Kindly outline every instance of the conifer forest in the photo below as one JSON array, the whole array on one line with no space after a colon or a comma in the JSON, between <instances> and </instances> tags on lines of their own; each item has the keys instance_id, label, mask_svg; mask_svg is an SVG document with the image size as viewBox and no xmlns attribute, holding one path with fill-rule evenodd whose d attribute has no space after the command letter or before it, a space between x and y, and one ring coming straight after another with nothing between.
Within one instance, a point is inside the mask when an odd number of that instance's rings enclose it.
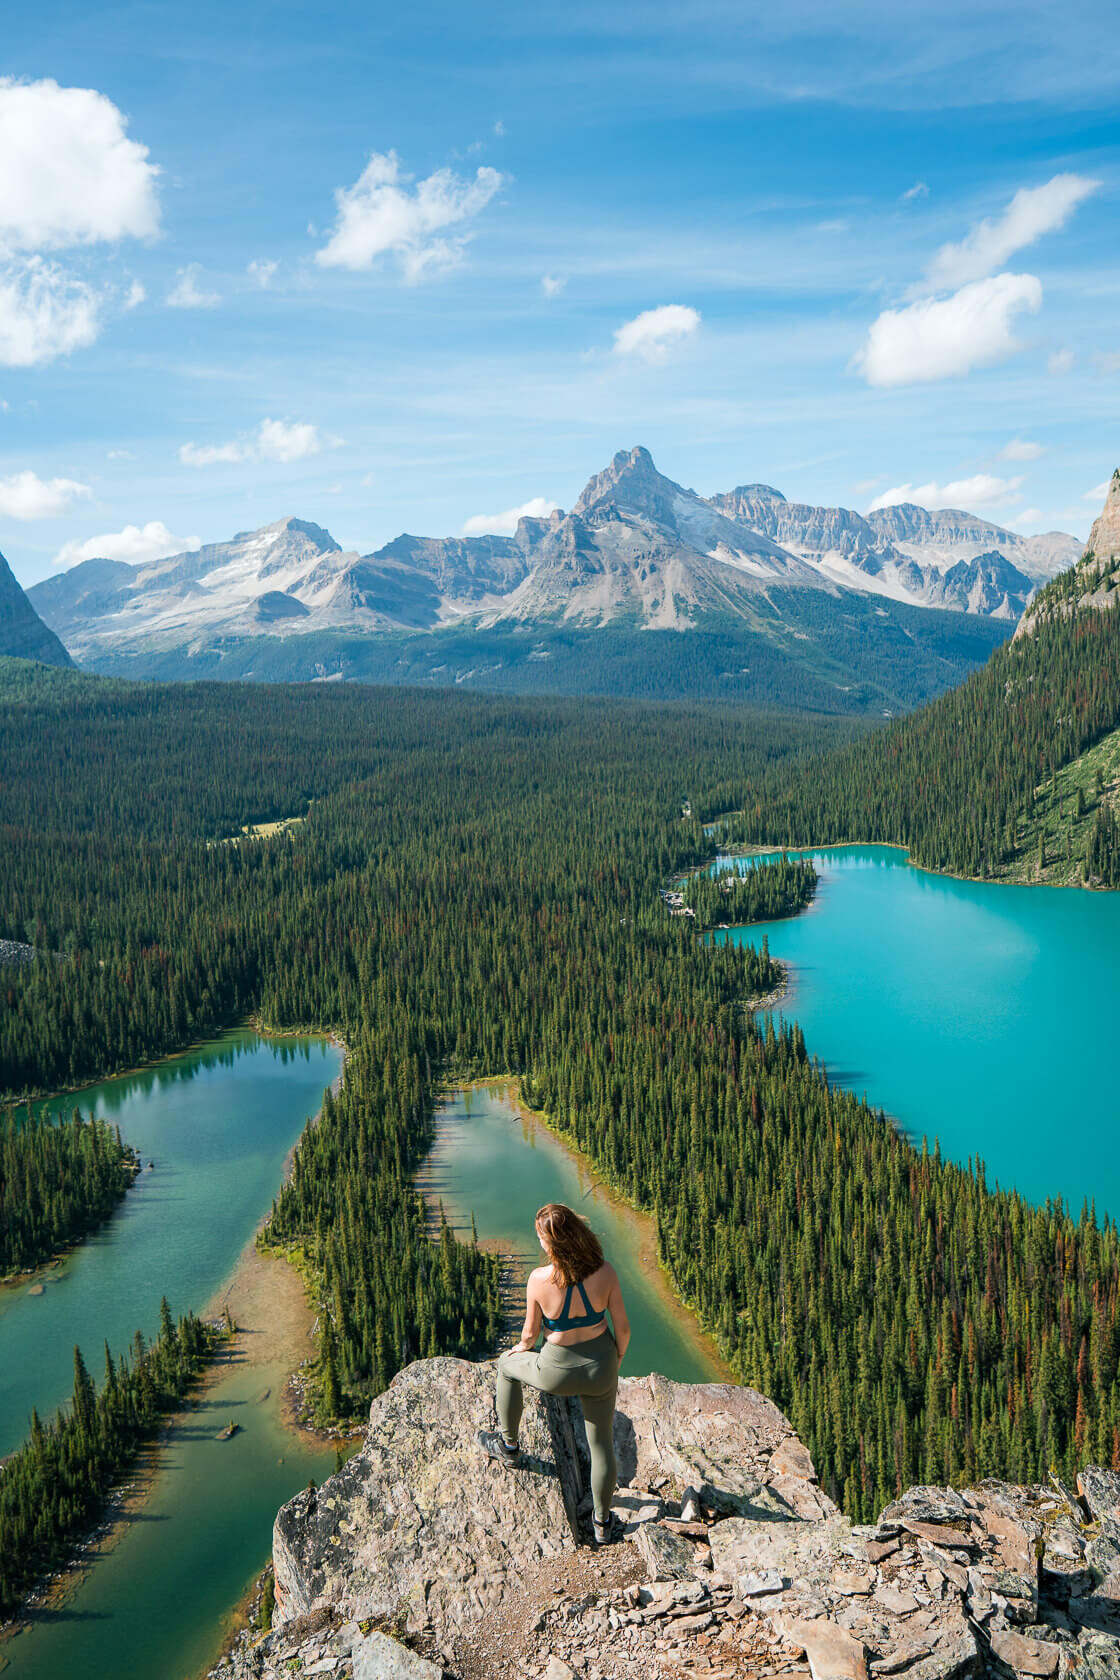
<instances>
[{"instance_id":1,"label":"conifer forest","mask_svg":"<svg viewBox=\"0 0 1120 1680\"><path fill-rule=\"evenodd\" d=\"M778 1028L745 1006L782 980L765 946L710 943L705 927L793 912L813 895L815 872L793 858L748 872L729 889L696 872L683 888L695 916L669 915L662 892L710 862L715 843L703 825L724 812L720 839L786 847L844 838L902 841L927 865L983 876L1023 836L1043 784L1120 720L1120 663L1112 614L1053 619L1002 650L962 688L887 727L678 704L520 698L363 687L249 688L137 685L6 662L0 672L0 929L41 953L31 965L1 971L0 1084L12 1100L135 1065L236 1021L336 1032L349 1048L344 1084L302 1138L261 1240L302 1254L321 1310L316 1398L322 1417L356 1416L407 1361L441 1351L478 1357L492 1350L502 1315L495 1259L436 1224L413 1188L443 1081L503 1074L634 1203L656 1215L660 1255L682 1297L715 1334L737 1376L773 1398L811 1449L823 1483L856 1520L868 1520L906 1485L1002 1476L1028 1481L1090 1461L1120 1467L1120 1238L1109 1220L989 1188L982 1163L950 1164L829 1079L795 1023ZM68 1415L36 1432L0 1485L23 1513L16 1529L3 1509L5 1592L19 1593L8 1535L26 1535L34 1482L66 1533L116 1463L113 1433L150 1414L130 1386L148 1381L158 1401L193 1369L202 1334L179 1327L126 1370L112 1361L96 1402L81 1381ZM111 1144L82 1124L67 1144L81 1171L53 1164L38 1127L16 1140L8 1124L0 1182L90 1180L69 1227L102 1206L88 1159ZM1085 871L1114 884L1116 822L1103 798ZM300 819L267 839L241 830L285 818ZM91 1466L78 1496L67 1479L78 1460ZM69 1238L21 1235L25 1252ZM38 1534L27 1558L51 1552Z\"/></svg>"}]
</instances>

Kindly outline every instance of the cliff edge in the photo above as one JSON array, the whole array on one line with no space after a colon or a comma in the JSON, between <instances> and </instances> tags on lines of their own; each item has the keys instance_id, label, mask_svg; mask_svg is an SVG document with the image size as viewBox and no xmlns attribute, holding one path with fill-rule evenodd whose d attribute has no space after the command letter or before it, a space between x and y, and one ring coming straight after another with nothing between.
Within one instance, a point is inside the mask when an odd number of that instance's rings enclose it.
<instances>
[{"instance_id":1,"label":"cliff edge","mask_svg":"<svg viewBox=\"0 0 1120 1680\"><path fill-rule=\"evenodd\" d=\"M512 1471L486 1460L474 1442L479 1427L493 1427L494 1366L444 1358L414 1363L374 1401L363 1449L320 1489L309 1488L279 1511L274 1532L276 1616L272 1633L254 1643L248 1634L215 1673L225 1680L267 1680L293 1673L359 1680L486 1680L525 1675L548 1680L643 1680L695 1672L711 1677L810 1675L813 1680L945 1680L984 1674L1038 1680L1120 1680L1120 1473L1084 1470L1077 1489L984 1483L972 1490L911 1488L870 1526L853 1526L818 1486L809 1454L777 1407L755 1391L728 1384L676 1384L658 1376L622 1381L614 1431L621 1478L615 1508L626 1524L623 1543L597 1551L589 1548L588 1457L578 1402L526 1394L522 1468Z\"/></svg>"}]
</instances>

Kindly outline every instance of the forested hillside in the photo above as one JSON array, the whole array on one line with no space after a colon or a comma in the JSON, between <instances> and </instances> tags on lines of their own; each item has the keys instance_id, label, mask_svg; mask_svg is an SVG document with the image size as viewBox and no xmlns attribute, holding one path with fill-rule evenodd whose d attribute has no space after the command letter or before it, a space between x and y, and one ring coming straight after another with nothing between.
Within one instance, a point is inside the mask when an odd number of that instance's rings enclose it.
<instances>
[{"instance_id":1,"label":"forested hillside","mask_svg":"<svg viewBox=\"0 0 1120 1680\"><path fill-rule=\"evenodd\" d=\"M1047 879L1060 864L1062 877L1102 886L1120 886L1116 783L1109 751L1079 774L1060 774L1120 726L1120 612L1099 604L1061 612L1062 599L1072 600L1070 574L1062 574L1037 598L1035 629L997 650L982 671L926 707L797 776L768 775L743 781L733 802L741 813L725 824L725 838L732 842L807 845L859 840L891 842L909 847L915 862L970 877Z\"/></svg>"},{"instance_id":2,"label":"forested hillside","mask_svg":"<svg viewBox=\"0 0 1120 1680\"><path fill-rule=\"evenodd\" d=\"M298 1148L292 1185L279 1196L269 1235L306 1250L323 1304L322 1398L355 1409L406 1360L426 1351L476 1349L494 1324L493 1268L471 1247L426 1238L411 1184L441 1074L510 1073L634 1200L656 1211L664 1256L681 1290L719 1334L738 1373L773 1395L812 1446L825 1481L861 1517L906 1483L996 1473L1027 1479L1089 1459L1120 1463L1120 1245L1113 1227L988 1193L982 1175L923 1154L853 1096L831 1089L794 1028L777 1037L742 1011L742 999L774 984L774 965L749 947L703 944L690 918L668 916L658 889L667 878L703 861L710 843L681 804L726 811L741 788L798 780L807 755L836 736L816 725L676 707L516 701L378 690L256 690L176 689L74 686L53 681L41 707L26 695L0 711L0 812L7 866L0 875L0 927L67 956L8 974L0 1046L8 1086L51 1083L155 1052L249 1010L273 1025L334 1028L351 1048L342 1094ZM306 821L271 840L213 845L243 822L294 811L312 797Z\"/></svg>"}]
</instances>

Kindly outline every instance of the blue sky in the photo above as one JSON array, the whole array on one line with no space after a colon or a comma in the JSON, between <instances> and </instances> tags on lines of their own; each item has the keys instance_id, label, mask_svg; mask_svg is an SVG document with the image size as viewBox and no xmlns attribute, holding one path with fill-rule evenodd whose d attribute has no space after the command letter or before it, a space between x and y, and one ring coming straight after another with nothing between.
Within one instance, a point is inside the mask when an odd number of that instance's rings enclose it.
<instances>
[{"instance_id":1,"label":"blue sky","mask_svg":"<svg viewBox=\"0 0 1120 1680\"><path fill-rule=\"evenodd\" d=\"M490 527L528 503L568 504L616 449L646 443L663 472L705 493L763 480L796 499L866 508L882 496L967 506L1024 530L1087 530L1120 451L1119 31L1104 4L831 5L795 0L774 9L727 3L421 6L401 15L349 5L43 4L6 16L0 107L0 546L25 584L93 552L139 559L297 514L365 553L404 530L437 535Z\"/></svg>"}]
</instances>

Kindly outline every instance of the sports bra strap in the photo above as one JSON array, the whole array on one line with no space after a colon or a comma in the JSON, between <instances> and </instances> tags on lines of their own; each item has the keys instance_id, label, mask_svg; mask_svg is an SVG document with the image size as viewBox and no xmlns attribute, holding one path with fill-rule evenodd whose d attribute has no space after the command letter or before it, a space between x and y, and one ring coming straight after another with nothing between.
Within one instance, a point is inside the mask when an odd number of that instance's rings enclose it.
<instances>
[{"instance_id":1,"label":"sports bra strap","mask_svg":"<svg viewBox=\"0 0 1120 1680\"><path fill-rule=\"evenodd\" d=\"M552 1332L595 1327L606 1322L606 1309L596 1311L593 1307L581 1280L575 1286L579 1291L584 1309L584 1317L572 1317L571 1310L573 1287L568 1285L560 1314L552 1320L542 1312L542 1322L546 1330Z\"/></svg>"}]
</instances>

